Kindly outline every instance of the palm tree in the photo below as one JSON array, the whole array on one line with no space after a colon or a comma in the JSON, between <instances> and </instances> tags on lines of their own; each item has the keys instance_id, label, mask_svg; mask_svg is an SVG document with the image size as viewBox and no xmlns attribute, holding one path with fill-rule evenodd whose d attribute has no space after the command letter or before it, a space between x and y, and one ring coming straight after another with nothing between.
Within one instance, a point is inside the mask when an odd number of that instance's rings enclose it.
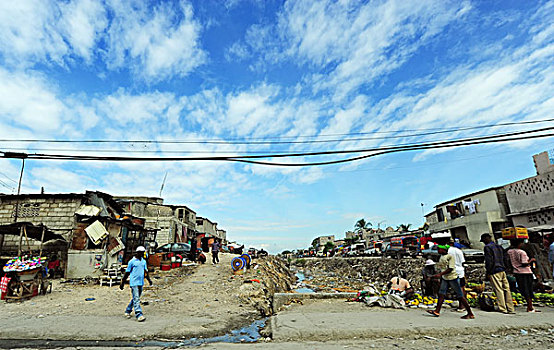
<instances>
[{"instance_id":1,"label":"palm tree","mask_svg":"<svg viewBox=\"0 0 554 350\"><path fill-rule=\"evenodd\" d=\"M355 225L355 232L359 232L363 230L363 229L367 229L371 227L373 225L369 222L366 222L364 218L363 218L359 220L358 220Z\"/></svg>"},{"instance_id":2,"label":"palm tree","mask_svg":"<svg viewBox=\"0 0 554 350\"><path fill-rule=\"evenodd\" d=\"M402 224L397 227L397 230L400 230L400 232L405 232L409 231L409 230L411 226L411 224Z\"/></svg>"}]
</instances>

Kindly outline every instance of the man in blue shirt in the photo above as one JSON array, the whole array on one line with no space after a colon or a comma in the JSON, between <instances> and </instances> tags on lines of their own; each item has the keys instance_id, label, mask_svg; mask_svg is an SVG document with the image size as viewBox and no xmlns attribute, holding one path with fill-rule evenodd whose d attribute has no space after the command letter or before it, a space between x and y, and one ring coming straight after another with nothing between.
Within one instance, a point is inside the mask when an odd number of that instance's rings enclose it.
<instances>
[{"instance_id":1,"label":"man in blue shirt","mask_svg":"<svg viewBox=\"0 0 554 350\"><path fill-rule=\"evenodd\" d=\"M135 316L139 322L143 322L145 319L140 304L140 297L142 293L145 277L152 286L152 282L148 274L147 263L144 257L145 249L142 245L136 248L135 257L129 261L125 274L120 285L120 289L123 290L126 279L130 276L130 285L132 294L132 298L124 313L127 318L131 318L131 313L134 308Z\"/></svg>"}]
</instances>

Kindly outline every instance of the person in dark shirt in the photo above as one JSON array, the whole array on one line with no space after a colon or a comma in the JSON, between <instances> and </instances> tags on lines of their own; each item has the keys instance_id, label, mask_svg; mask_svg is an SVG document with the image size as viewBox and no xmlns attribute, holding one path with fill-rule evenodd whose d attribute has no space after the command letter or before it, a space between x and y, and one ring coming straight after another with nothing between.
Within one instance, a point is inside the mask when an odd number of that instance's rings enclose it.
<instances>
[{"instance_id":1,"label":"person in dark shirt","mask_svg":"<svg viewBox=\"0 0 554 350\"><path fill-rule=\"evenodd\" d=\"M503 248L499 245L492 241L491 235L485 232L481 237L480 241L485 244L484 250L485 260L485 266L487 279L489 279L497 297L498 306L500 311L506 314L511 314L515 313L513 301L509 284L506 274L506 268L504 263L505 259Z\"/></svg>"},{"instance_id":2,"label":"person in dark shirt","mask_svg":"<svg viewBox=\"0 0 554 350\"><path fill-rule=\"evenodd\" d=\"M214 264L214 265L219 263L219 259L218 256L221 245L218 239L215 239L212 245L212 264Z\"/></svg>"}]
</instances>

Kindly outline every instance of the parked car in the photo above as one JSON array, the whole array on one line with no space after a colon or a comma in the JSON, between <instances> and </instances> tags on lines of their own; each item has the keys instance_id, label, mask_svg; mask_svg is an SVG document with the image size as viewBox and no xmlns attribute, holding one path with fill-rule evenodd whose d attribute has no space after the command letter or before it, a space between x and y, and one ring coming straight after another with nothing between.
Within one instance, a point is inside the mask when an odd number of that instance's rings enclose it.
<instances>
[{"instance_id":1,"label":"parked car","mask_svg":"<svg viewBox=\"0 0 554 350\"><path fill-rule=\"evenodd\" d=\"M257 249L253 248L249 248L248 252L247 252L252 258L256 258L257 257L257 253L258 253Z\"/></svg>"},{"instance_id":2,"label":"parked car","mask_svg":"<svg viewBox=\"0 0 554 350\"><path fill-rule=\"evenodd\" d=\"M351 250L347 252L346 255L348 257L353 257L358 256L358 252L355 250Z\"/></svg>"},{"instance_id":3,"label":"parked car","mask_svg":"<svg viewBox=\"0 0 554 350\"><path fill-rule=\"evenodd\" d=\"M485 259L484 252L480 250L468 248L462 248L462 252L464 253L465 260L468 262L484 263Z\"/></svg>"},{"instance_id":4,"label":"parked car","mask_svg":"<svg viewBox=\"0 0 554 350\"><path fill-rule=\"evenodd\" d=\"M156 249L156 253L173 253L183 255L187 255L190 253L191 247L189 244L185 243L169 243L159 247Z\"/></svg>"},{"instance_id":5,"label":"parked car","mask_svg":"<svg viewBox=\"0 0 554 350\"><path fill-rule=\"evenodd\" d=\"M464 255L466 262L483 263L485 259L483 251L475 249L467 248L461 248ZM428 259L431 259L437 262L440 258L440 254L438 252L438 247L439 246L435 245L430 248L421 251L422 256Z\"/></svg>"}]
</instances>

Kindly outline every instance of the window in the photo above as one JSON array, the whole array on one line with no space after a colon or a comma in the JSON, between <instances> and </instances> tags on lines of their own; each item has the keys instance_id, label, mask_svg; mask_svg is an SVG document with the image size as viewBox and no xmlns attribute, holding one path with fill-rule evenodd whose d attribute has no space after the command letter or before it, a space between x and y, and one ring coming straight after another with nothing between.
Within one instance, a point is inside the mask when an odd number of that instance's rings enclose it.
<instances>
[{"instance_id":1,"label":"window","mask_svg":"<svg viewBox=\"0 0 554 350\"><path fill-rule=\"evenodd\" d=\"M438 221L440 222L444 221L444 214L442 210L442 208L438 208L436 209L437 217Z\"/></svg>"},{"instance_id":2,"label":"window","mask_svg":"<svg viewBox=\"0 0 554 350\"><path fill-rule=\"evenodd\" d=\"M184 209L178 209L177 212L178 219L182 220L184 216Z\"/></svg>"}]
</instances>

